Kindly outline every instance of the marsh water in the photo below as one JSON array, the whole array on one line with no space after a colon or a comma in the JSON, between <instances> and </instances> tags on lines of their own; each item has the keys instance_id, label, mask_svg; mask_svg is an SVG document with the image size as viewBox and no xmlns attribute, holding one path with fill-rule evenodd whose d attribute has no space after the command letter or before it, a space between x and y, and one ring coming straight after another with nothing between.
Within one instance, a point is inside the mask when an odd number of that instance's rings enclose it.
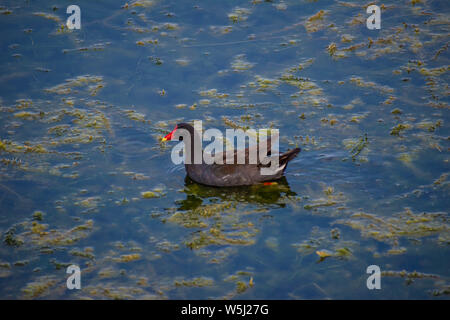
<instances>
[{"instance_id":1,"label":"marsh water","mask_svg":"<svg viewBox=\"0 0 450 320\"><path fill-rule=\"evenodd\" d=\"M368 1L261 1L102 1L0 1L0 299L289 299L448 299L450 290L449 159L449 2L429 0L385 1L381 7L381 29L369 30L366 25ZM301 147L300 155L289 163L284 179L270 185L233 188L209 188L188 180L182 165L173 165L170 156L173 144L160 141L176 124L202 119L204 128L275 128L280 130L280 150ZM81 30L66 27L68 5L77 4L81 10ZM81 271L81 289L68 290L66 268L77 264ZM381 289L367 289L367 266L378 265L381 271Z\"/></svg>"}]
</instances>

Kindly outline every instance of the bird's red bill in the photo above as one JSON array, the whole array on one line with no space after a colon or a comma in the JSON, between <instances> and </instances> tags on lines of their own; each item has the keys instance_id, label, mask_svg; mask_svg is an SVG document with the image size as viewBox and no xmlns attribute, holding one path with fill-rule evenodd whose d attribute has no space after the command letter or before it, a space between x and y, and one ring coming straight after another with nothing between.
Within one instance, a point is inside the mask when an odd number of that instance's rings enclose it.
<instances>
[{"instance_id":1,"label":"bird's red bill","mask_svg":"<svg viewBox=\"0 0 450 320\"><path fill-rule=\"evenodd\" d=\"M162 139L162 141L170 141L172 138L172 136L177 129L177 125L173 130Z\"/></svg>"}]
</instances>

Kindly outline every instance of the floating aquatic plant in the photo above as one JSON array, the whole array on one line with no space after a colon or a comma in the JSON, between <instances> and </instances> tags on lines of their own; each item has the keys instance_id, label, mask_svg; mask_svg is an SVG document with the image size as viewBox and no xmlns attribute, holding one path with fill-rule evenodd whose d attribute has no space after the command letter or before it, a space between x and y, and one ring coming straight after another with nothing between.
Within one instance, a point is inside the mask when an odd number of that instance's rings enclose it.
<instances>
[{"instance_id":1,"label":"floating aquatic plant","mask_svg":"<svg viewBox=\"0 0 450 320\"><path fill-rule=\"evenodd\" d=\"M444 213L428 213L426 212L414 214L409 208L404 211L396 214L391 217L383 217L373 214L361 212L352 214L348 219L339 219L333 223L346 225L354 229L359 230L364 237L374 238L379 241L385 242L397 247L401 237L420 238L436 235L444 235L450 232L450 228L448 224L446 214ZM401 253L405 252L402 249Z\"/></svg>"}]
</instances>

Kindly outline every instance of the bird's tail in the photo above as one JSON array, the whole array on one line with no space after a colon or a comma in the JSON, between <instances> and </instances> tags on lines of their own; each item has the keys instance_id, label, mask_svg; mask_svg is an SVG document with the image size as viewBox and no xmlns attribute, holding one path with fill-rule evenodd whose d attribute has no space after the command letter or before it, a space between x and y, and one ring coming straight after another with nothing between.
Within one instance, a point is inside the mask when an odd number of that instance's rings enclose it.
<instances>
[{"instance_id":1,"label":"bird's tail","mask_svg":"<svg viewBox=\"0 0 450 320\"><path fill-rule=\"evenodd\" d=\"M289 150L286 152L280 155L279 162L280 167L286 164L290 161L297 156L297 154L302 150L299 148L294 148L296 149ZM284 170L286 168L285 166Z\"/></svg>"}]
</instances>

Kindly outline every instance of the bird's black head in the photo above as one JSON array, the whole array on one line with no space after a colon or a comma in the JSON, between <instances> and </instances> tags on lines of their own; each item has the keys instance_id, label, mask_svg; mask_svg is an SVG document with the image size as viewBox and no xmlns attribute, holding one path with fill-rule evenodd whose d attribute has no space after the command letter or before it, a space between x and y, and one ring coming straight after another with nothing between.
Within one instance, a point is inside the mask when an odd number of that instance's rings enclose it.
<instances>
[{"instance_id":1,"label":"bird's black head","mask_svg":"<svg viewBox=\"0 0 450 320\"><path fill-rule=\"evenodd\" d=\"M193 126L187 123L178 123L173 130L162 139L162 141L168 141L172 140L172 137L176 130L180 129L184 129L188 131L191 135L192 137L194 134L194 130ZM182 141L184 137L180 136L178 141Z\"/></svg>"}]
</instances>

